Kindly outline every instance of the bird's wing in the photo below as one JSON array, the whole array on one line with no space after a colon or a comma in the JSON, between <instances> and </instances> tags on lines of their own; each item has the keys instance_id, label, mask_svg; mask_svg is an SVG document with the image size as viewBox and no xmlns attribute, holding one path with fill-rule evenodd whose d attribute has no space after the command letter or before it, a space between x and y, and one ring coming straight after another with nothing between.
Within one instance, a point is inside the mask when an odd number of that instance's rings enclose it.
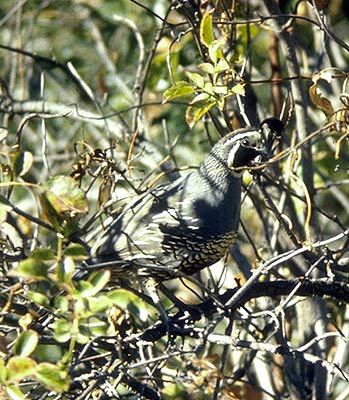
<instances>
[{"instance_id":1,"label":"bird's wing","mask_svg":"<svg viewBox=\"0 0 349 400\"><path fill-rule=\"evenodd\" d=\"M182 195L186 184L186 176L177 180L170 185L159 187L138 198L124 209L122 213L114 220L113 219L92 250L92 254L99 259L117 259L128 260L143 259L156 261L163 257L164 251L162 244L167 231L175 232L185 226L195 226L195 218L190 213L186 212L190 206L190 199L184 200L185 196Z\"/></svg>"}]
</instances>

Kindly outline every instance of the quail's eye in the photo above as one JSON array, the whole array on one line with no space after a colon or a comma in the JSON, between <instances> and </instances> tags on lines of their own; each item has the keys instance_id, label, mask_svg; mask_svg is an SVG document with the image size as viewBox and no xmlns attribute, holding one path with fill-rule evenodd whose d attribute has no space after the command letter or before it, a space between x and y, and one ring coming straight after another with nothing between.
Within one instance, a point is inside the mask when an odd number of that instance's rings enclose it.
<instances>
[{"instance_id":1,"label":"quail's eye","mask_svg":"<svg viewBox=\"0 0 349 400\"><path fill-rule=\"evenodd\" d=\"M242 143L244 146L248 146L249 145L249 141L246 139L242 141Z\"/></svg>"}]
</instances>

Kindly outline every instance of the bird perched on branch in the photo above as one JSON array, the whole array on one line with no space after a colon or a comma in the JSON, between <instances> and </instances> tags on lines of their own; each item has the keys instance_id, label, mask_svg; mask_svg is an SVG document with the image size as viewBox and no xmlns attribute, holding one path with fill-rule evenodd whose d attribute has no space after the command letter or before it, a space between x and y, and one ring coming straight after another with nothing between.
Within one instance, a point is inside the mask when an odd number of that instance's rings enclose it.
<instances>
[{"instance_id":1,"label":"bird perched on branch","mask_svg":"<svg viewBox=\"0 0 349 400\"><path fill-rule=\"evenodd\" d=\"M274 137L280 135L283 128L282 123L274 117L264 121L259 128L242 128L228 134L217 142L198 169L166 185L159 186L136 198L118 215L106 221L107 226L93 248L89 268L108 268L114 278L124 278L130 275L141 277L152 278L159 282L185 274L189 275L213 264L223 257L234 241L238 228L240 216L241 188L242 168L250 166L252 161L270 147Z\"/></svg>"}]
</instances>

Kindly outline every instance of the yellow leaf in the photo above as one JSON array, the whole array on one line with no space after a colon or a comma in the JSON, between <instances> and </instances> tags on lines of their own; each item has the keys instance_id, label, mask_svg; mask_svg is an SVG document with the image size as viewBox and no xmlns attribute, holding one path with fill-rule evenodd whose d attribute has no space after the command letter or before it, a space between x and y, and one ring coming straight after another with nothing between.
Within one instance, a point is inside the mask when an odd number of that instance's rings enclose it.
<instances>
[{"instance_id":1,"label":"yellow leaf","mask_svg":"<svg viewBox=\"0 0 349 400\"><path fill-rule=\"evenodd\" d=\"M212 14L206 11L202 18L200 26L200 39L203 44L207 47L209 47L214 40L215 40L213 30L213 21Z\"/></svg>"},{"instance_id":2,"label":"yellow leaf","mask_svg":"<svg viewBox=\"0 0 349 400\"><path fill-rule=\"evenodd\" d=\"M310 98L313 103L316 107L320 109L328 116L333 114L334 110L330 101L326 98L322 96L322 93L318 85L319 80L324 80L329 83L333 80L332 73L328 69L324 69L324 70L314 73L312 77L313 84L310 86L309 91Z\"/></svg>"},{"instance_id":3,"label":"yellow leaf","mask_svg":"<svg viewBox=\"0 0 349 400\"><path fill-rule=\"evenodd\" d=\"M313 83L309 88L309 92L310 98L314 105L323 111L326 115L327 116L331 115L334 111L331 103L327 98L323 97L322 96L321 90L318 88L317 83Z\"/></svg>"},{"instance_id":4,"label":"yellow leaf","mask_svg":"<svg viewBox=\"0 0 349 400\"><path fill-rule=\"evenodd\" d=\"M42 217L47 221L54 227L58 230L64 220L75 221L88 211L88 204L84 193L78 186L77 182L69 176L56 176L51 178L48 182L42 185L39 194L39 199L41 207L41 211Z\"/></svg>"},{"instance_id":5,"label":"yellow leaf","mask_svg":"<svg viewBox=\"0 0 349 400\"><path fill-rule=\"evenodd\" d=\"M179 81L169 88L163 93L163 102L165 102L173 99L179 97L184 97L190 95L194 93L194 89L192 85L189 83L185 81Z\"/></svg>"},{"instance_id":6,"label":"yellow leaf","mask_svg":"<svg viewBox=\"0 0 349 400\"><path fill-rule=\"evenodd\" d=\"M186 121L191 129L192 129L196 122L200 120L212 107L216 105L216 101L210 101L210 100L206 102L199 106L194 106L196 105L190 106L188 107L186 113Z\"/></svg>"}]
</instances>

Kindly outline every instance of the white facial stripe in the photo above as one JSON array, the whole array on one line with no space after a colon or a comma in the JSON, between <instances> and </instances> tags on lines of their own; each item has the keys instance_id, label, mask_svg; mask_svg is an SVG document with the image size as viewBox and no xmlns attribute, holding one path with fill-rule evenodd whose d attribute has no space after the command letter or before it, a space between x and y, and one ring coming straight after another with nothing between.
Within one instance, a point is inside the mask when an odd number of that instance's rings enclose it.
<instances>
[{"instance_id":1,"label":"white facial stripe","mask_svg":"<svg viewBox=\"0 0 349 400\"><path fill-rule=\"evenodd\" d=\"M237 150L237 148L233 148L229 153L227 163L228 167L231 168L233 164L235 156L235 154Z\"/></svg>"},{"instance_id":2,"label":"white facial stripe","mask_svg":"<svg viewBox=\"0 0 349 400\"><path fill-rule=\"evenodd\" d=\"M233 165L234 164L235 154L237 150L237 148L233 148L230 152L228 156L228 158L227 162L228 168L230 168L232 169ZM232 175L239 178L242 176L243 171L235 171L234 173L233 169L231 172Z\"/></svg>"},{"instance_id":3,"label":"white facial stripe","mask_svg":"<svg viewBox=\"0 0 349 400\"><path fill-rule=\"evenodd\" d=\"M235 162L236 154L240 147L239 143L243 143L244 140L247 140L249 142L246 146L246 148L251 147L252 149L260 137L260 132L256 130L251 129L243 132L239 132L236 136L235 134L232 138L229 138L225 144L225 146L231 147L228 155L227 164L230 169L234 168L233 167ZM241 176L242 171L236 171L237 175ZM252 139L250 143L250 139ZM245 147L244 145L241 146Z\"/></svg>"},{"instance_id":4,"label":"white facial stripe","mask_svg":"<svg viewBox=\"0 0 349 400\"><path fill-rule=\"evenodd\" d=\"M258 136L260 135L258 131L257 130L253 130L251 131L247 131L239 133L235 135L228 139L225 143L225 145L229 144L229 146L232 141L234 142L237 142L243 139L248 139L249 137Z\"/></svg>"}]
</instances>

